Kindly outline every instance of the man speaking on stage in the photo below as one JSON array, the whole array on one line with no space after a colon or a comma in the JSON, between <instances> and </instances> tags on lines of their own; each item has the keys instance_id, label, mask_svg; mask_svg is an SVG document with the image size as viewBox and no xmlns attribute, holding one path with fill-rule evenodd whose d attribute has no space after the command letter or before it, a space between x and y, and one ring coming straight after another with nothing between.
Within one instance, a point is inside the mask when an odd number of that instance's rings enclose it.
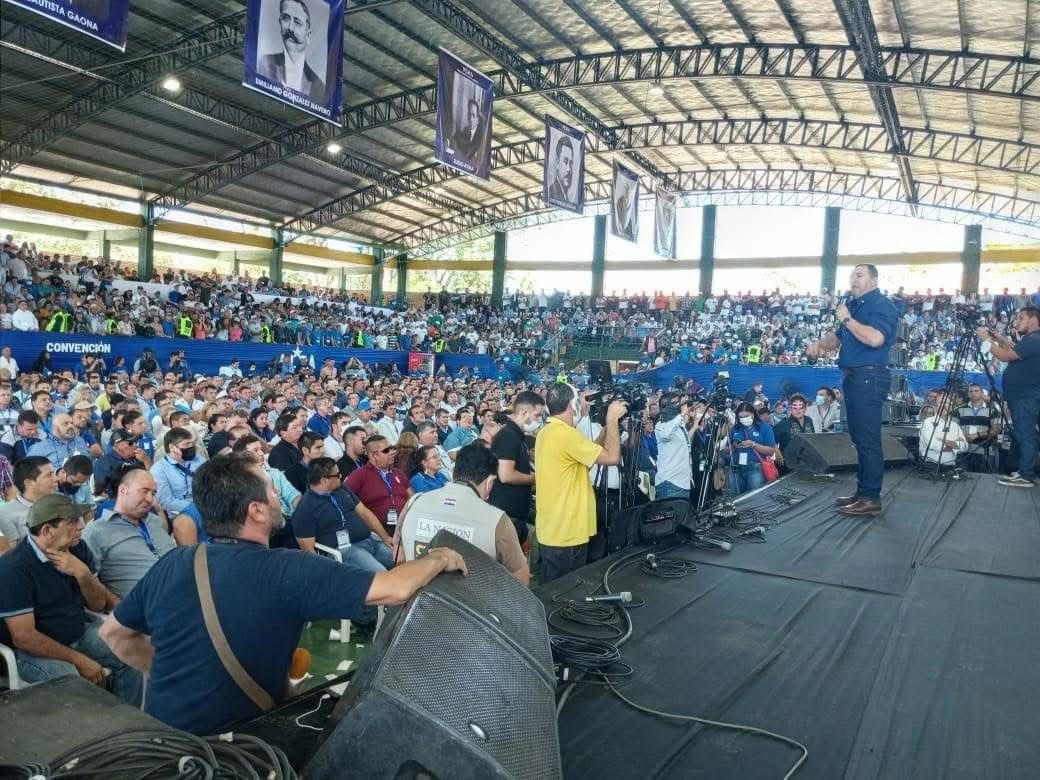
<instances>
[{"instance_id":1,"label":"man speaking on stage","mask_svg":"<svg viewBox=\"0 0 1040 780\"><path fill-rule=\"evenodd\" d=\"M838 363L843 373L843 391L848 431L858 455L857 488L855 494L835 500L842 515L867 516L881 512L881 493L884 465L881 434L881 417L882 405L890 386L888 363L889 349L894 340L898 316L895 306L878 288L878 274L876 266L862 263L854 268L850 277L850 299L836 308L835 313L839 328L807 346L806 351L810 356L821 356L840 348Z\"/></svg>"}]
</instances>

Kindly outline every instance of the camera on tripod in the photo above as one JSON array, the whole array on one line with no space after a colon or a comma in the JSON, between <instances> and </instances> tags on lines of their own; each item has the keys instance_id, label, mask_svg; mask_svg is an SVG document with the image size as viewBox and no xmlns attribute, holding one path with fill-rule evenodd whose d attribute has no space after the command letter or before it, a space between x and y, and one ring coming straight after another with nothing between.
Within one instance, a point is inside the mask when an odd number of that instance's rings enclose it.
<instances>
[{"instance_id":1,"label":"camera on tripod","mask_svg":"<svg viewBox=\"0 0 1040 780\"><path fill-rule=\"evenodd\" d=\"M728 384L730 376L729 371L719 371L714 375L712 392L708 399L708 403L710 407L717 412L725 412L728 408L729 402L732 396Z\"/></svg>"},{"instance_id":2,"label":"camera on tripod","mask_svg":"<svg viewBox=\"0 0 1040 780\"><path fill-rule=\"evenodd\" d=\"M606 412L611 402L618 400L624 401L628 404L627 413L620 419L624 419L629 415L639 415L646 409L648 398L646 388L640 383L630 382L628 383L612 385L586 397L590 404L589 418L601 425L605 424Z\"/></svg>"}]
</instances>

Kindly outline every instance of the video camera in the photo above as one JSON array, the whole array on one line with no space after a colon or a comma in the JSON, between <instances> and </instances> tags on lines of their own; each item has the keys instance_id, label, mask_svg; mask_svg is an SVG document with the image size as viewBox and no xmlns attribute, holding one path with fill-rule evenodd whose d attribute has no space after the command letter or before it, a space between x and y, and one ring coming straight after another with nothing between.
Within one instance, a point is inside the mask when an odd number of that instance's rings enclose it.
<instances>
[{"instance_id":1,"label":"video camera","mask_svg":"<svg viewBox=\"0 0 1040 780\"><path fill-rule=\"evenodd\" d=\"M607 409L613 400L622 400L628 404L627 412L621 419L631 414L639 415L646 409L648 400L647 392L643 384L632 382L612 385L586 397L590 404L589 415L593 420L601 425L605 424L605 418Z\"/></svg>"},{"instance_id":2,"label":"video camera","mask_svg":"<svg viewBox=\"0 0 1040 780\"><path fill-rule=\"evenodd\" d=\"M598 392L585 396L590 405L589 418L601 425L605 424L606 411L613 400L624 400L628 405L627 413L622 419L630 414L640 414L647 408L647 390L642 384L637 382L615 383L608 361L593 360L588 362L590 382L598 388Z\"/></svg>"},{"instance_id":3,"label":"video camera","mask_svg":"<svg viewBox=\"0 0 1040 780\"><path fill-rule=\"evenodd\" d=\"M725 412L728 408L729 402L732 396L728 386L728 382L730 375L728 371L718 371L713 380L713 388L708 400L709 407L718 412Z\"/></svg>"}]
</instances>

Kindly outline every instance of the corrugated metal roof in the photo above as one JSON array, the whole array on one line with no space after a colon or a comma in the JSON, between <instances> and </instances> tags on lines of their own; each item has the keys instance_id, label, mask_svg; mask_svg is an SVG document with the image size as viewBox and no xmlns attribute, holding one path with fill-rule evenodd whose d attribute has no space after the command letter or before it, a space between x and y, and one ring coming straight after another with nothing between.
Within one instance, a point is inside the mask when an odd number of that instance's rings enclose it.
<instances>
[{"instance_id":1,"label":"corrugated metal roof","mask_svg":"<svg viewBox=\"0 0 1040 780\"><path fill-rule=\"evenodd\" d=\"M1040 233L1040 61L1031 55L1040 45L1040 0L619 0L501 0L381 3L348 15L344 43L344 106L405 106L385 121L340 134L343 156L326 153L321 134L298 146L279 140L288 130L319 129L320 121L242 87L240 52L221 53L178 74L187 91L172 97L155 88L88 112L82 99L125 63L156 53L184 34L243 9L232 0L155 0L133 4L125 55L5 4L0 59L0 140L6 145L43 126L66 103L76 122L47 136L21 164L143 190L146 197L184 193L188 202L281 224L329 205L300 229L332 236L337 232L420 251L422 246L401 239L424 227L423 235L446 238L463 223L477 229L509 216L519 196L540 192L541 162L529 155L494 166L490 182L459 176L417 185L414 173L431 165L434 124L428 90L435 78L438 46L497 76L503 90L494 103L494 146L539 140L545 112L577 124L560 104L560 94L599 123L601 138L589 124L588 182L606 180L614 157L634 154L674 178L698 171L789 169L865 173L888 180L909 176L930 190L933 183L1017 199L1009 203L979 197L989 210L979 217L1016 220L1021 231ZM603 139L634 125L689 122L710 123L723 141L713 144L709 132L681 143L660 139L630 151L613 151ZM847 9L866 6L882 50L883 81L864 79L863 50ZM740 142L725 134L728 125L764 120L787 120L784 139L766 133ZM889 94L908 149L893 135L892 117L879 115L879 95ZM539 89L518 88L532 66L550 61L561 67L540 70ZM456 31L457 12L495 41ZM378 184L384 192L358 211L355 194ZM835 143L835 127L864 127L872 142L850 130L847 141ZM246 150L264 152L233 168L225 164ZM658 184L644 165L644 193ZM565 92L552 92L557 77L564 79ZM34 55L26 41L49 49ZM489 220L474 226L475 212Z\"/></svg>"}]
</instances>

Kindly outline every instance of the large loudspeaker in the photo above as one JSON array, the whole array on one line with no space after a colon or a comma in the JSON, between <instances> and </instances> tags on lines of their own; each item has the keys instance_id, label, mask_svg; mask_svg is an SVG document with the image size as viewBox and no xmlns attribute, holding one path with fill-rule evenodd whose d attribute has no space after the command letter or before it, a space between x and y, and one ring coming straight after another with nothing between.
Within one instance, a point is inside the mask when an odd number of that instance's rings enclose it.
<instances>
[{"instance_id":1,"label":"large loudspeaker","mask_svg":"<svg viewBox=\"0 0 1040 780\"><path fill-rule=\"evenodd\" d=\"M791 470L818 473L856 469L858 463L856 450L848 433L815 433L813 434L794 434L788 446L783 452L785 463ZM894 436L882 430L882 446L885 465L892 466L906 463L909 459L909 454L905 446Z\"/></svg>"},{"instance_id":2,"label":"large loudspeaker","mask_svg":"<svg viewBox=\"0 0 1040 780\"><path fill-rule=\"evenodd\" d=\"M495 560L450 532L440 531L430 546L451 547L465 559L469 576L452 573L438 576L384 623L372 647L335 710L326 739L305 770L306 778L438 778L445 780L500 778L559 778L562 774L555 711L555 677L544 608L539 600Z\"/></svg>"}]
</instances>

